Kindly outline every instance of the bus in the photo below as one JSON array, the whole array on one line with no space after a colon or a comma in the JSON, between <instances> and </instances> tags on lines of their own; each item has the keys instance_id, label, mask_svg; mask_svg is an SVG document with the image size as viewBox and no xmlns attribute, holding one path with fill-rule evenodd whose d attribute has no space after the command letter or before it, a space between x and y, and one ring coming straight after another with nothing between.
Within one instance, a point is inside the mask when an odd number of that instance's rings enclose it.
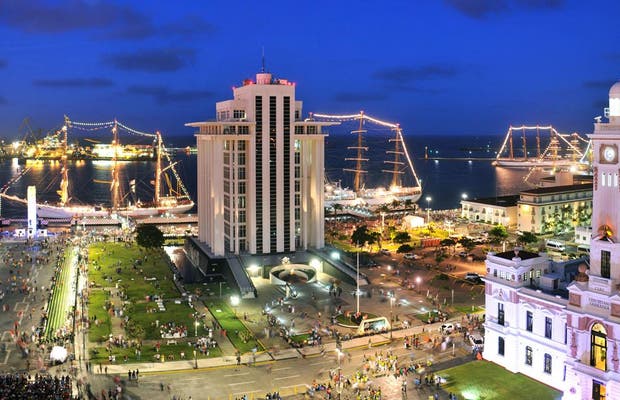
<instances>
[{"instance_id":1,"label":"bus","mask_svg":"<svg viewBox=\"0 0 620 400\"><path fill-rule=\"evenodd\" d=\"M547 240L546 242L546 246L548 250L554 251L561 252L565 251L565 247L564 243L561 242L556 240Z\"/></svg>"}]
</instances>

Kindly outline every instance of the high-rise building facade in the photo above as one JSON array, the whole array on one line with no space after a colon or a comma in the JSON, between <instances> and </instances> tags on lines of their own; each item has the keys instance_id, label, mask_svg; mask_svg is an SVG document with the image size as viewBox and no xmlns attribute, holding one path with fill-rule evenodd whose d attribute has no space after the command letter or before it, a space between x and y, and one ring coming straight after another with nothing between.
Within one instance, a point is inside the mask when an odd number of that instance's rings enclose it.
<instances>
[{"instance_id":1,"label":"high-rise building facade","mask_svg":"<svg viewBox=\"0 0 620 400\"><path fill-rule=\"evenodd\" d=\"M612 87L609 94L609 108L605 110L606 122L597 121L590 136L593 154L592 233L589 263L581 265L574 279L560 273L544 254L515 251L489 255L486 260L485 293L486 311L484 357L514 372L520 372L562 391L564 400L620 400L620 165L618 153L620 145L620 81Z\"/></svg>"},{"instance_id":2,"label":"high-rise building facade","mask_svg":"<svg viewBox=\"0 0 620 400\"><path fill-rule=\"evenodd\" d=\"M196 129L198 156L197 187L199 240L207 245L214 255L286 253L309 248L320 248L324 246L324 127L334 123L302 120L302 103L295 98L295 84L283 79L274 79L270 73L261 72L256 75L256 80L245 80L242 86L233 88L233 99L216 103L216 121L187 123Z\"/></svg>"}]
</instances>

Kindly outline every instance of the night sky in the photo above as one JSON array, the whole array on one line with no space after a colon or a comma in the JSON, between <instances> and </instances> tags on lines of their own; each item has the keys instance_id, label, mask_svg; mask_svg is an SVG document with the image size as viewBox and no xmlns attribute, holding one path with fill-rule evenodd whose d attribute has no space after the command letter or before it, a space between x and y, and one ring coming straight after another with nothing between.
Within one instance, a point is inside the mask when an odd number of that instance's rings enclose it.
<instances>
[{"instance_id":1,"label":"night sky","mask_svg":"<svg viewBox=\"0 0 620 400\"><path fill-rule=\"evenodd\" d=\"M331 1L65 0L0 0L0 137L19 137L21 120L30 116L32 128L46 131L62 124L63 113L78 121L107 121L116 118L135 128L147 131L161 130L167 135L192 135L192 129L183 126L186 122L214 119L214 102L232 98L231 88L260 70L263 46L268 72L297 83L297 97L304 101L304 117L308 112L353 113L362 110L376 117L401 123L406 134L504 134L510 124L551 123L563 131L590 133L594 116L602 115L610 85L620 78L620 2L616 0L473 0Z\"/></svg>"}]
</instances>

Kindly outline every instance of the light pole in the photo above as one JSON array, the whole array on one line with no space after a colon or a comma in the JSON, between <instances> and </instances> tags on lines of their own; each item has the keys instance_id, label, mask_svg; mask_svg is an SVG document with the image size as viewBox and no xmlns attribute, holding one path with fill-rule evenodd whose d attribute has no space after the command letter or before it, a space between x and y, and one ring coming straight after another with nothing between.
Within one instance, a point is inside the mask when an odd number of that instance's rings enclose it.
<instances>
[{"instance_id":1,"label":"light pole","mask_svg":"<svg viewBox=\"0 0 620 400\"><path fill-rule=\"evenodd\" d=\"M430 203L432 200L433 199L429 196L427 196L425 200L426 200L427 204L427 224L431 223L430 222Z\"/></svg>"},{"instance_id":2,"label":"light pole","mask_svg":"<svg viewBox=\"0 0 620 400\"><path fill-rule=\"evenodd\" d=\"M383 236L384 228L384 221L386 213L385 212L381 212L380 214L382 219L381 220L381 233Z\"/></svg>"},{"instance_id":3,"label":"light pole","mask_svg":"<svg viewBox=\"0 0 620 400\"><path fill-rule=\"evenodd\" d=\"M393 336L393 304L395 299L392 294L392 296L390 298L390 340L392 340Z\"/></svg>"},{"instance_id":4,"label":"light pole","mask_svg":"<svg viewBox=\"0 0 620 400\"><path fill-rule=\"evenodd\" d=\"M198 329L199 323L196 317L195 322L195 337L198 337L198 331L197 333Z\"/></svg>"},{"instance_id":5,"label":"light pole","mask_svg":"<svg viewBox=\"0 0 620 400\"><path fill-rule=\"evenodd\" d=\"M197 352L194 348L193 353L195 362L194 367L196 369L198 368L197 361Z\"/></svg>"},{"instance_id":6,"label":"light pole","mask_svg":"<svg viewBox=\"0 0 620 400\"><path fill-rule=\"evenodd\" d=\"M422 288L420 288L421 282L422 280L420 276L419 276L415 278L416 282L416 286L418 294L420 293L420 289Z\"/></svg>"}]
</instances>

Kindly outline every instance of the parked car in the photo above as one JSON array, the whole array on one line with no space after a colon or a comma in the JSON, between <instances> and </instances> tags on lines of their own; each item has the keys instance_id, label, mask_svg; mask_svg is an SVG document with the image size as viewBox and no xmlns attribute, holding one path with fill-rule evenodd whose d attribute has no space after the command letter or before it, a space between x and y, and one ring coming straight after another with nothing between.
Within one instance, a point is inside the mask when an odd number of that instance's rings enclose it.
<instances>
[{"instance_id":1,"label":"parked car","mask_svg":"<svg viewBox=\"0 0 620 400\"><path fill-rule=\"evenodd\" d=\"M417 260L422 258L418 255L413 253L405 253L403 257L406 259L412 260L410 259Z\"/></svg>"},{"instance_id":2,"label":"parked car","mask_svg":"<svg viewBox=\"0 0 620 400\"><path fill-rule=\"evenodd\" d=\"M380 254L387 256L390 256L391 254L389 250L385 249L381 249L380 252Z\"/></svg>"},{"instance_id":3,"label":"parked car","mask_svg":"<svg viewBox=\"0 0 620 400\"><path fill-rule=\"evenodd\" d=\"M482 279L481 278L477 273L471 272L467 272L464 279L474 283L482 283Z\"/></svg>"},{"instance_id":4,"label":"parked car","mask_svg":"<svg viewBox=\"0 0 620 400\"><path fill-rule=\"evenodd\" d=\"M468 336L470 344L472 345L472 350L475 350L482 351L484 347L484 338L478 333L473 333Z\"/></svg>"},{"instance_id":5,"label":"parked car","mask_svg":"<svg viewBox=\"0 0 620 400\"><path fill-rule=\"evenodd\" d=\"M467 252L463 251L459 253L459 256L462 258L466 258L469 254Z\"/></svg>"}]
</instances>

